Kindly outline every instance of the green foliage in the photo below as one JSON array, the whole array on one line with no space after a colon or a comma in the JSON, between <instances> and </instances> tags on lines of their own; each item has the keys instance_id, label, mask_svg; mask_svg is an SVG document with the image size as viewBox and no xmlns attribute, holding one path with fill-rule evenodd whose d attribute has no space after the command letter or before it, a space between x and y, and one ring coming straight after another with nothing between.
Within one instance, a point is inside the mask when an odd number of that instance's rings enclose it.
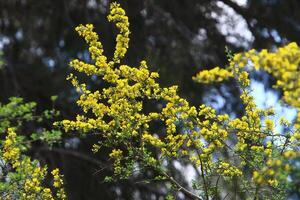
<instances>
[{"instance_id":1,"label":"green foliage","mask_svg":"<svg viewBox=\"0 0 300 200\"><path fill-rule=\"evenodd\" d=\"M36 107L36 103L32 102L27 103L23 103L23 99L19 97L11 97L8 104L2 105L0 102L0 133L4 133L9 127L15 127L22 126L23 122L28 121L26 122L31 121L34 119L33 114L34 108Z\"/></svg>"},{"instance_id":2,"label":"green foliage","mask_svg":"<svg viewBox=\"0 0 300 200\"><path fill-rule=\"evenodd\" d=\"M35 133L31 134L31 138L34 140L39 140L44 142L51 146L53 146L53 144L57 144L61 140L62 132L59 130L49 130L51 131L45 130L43 130L38 133Z\"/></svg>"}]
</instances>

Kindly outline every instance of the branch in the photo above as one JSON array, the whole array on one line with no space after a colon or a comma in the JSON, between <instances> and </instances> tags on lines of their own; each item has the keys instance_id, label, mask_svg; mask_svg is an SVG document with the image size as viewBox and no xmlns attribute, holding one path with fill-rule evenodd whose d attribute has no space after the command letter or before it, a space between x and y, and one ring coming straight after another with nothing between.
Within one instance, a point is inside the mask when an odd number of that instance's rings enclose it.
<instances>
[{"instance_id":1,"label":"branch","mask_svg":"<svg viewBox=\"0 0 300 200\"><path fill-rule=\"evenodd\" d=\"M178 190L182 192L189 197L196 200L202 200L199 196L193 193L178 183L173 177L168 175L166 172L162 171L159 172L165 177L172 183L178 187Z\"/></svg>"},{"instance_id":2,"label":"branch","mask_svg":"<svg viewBox=\"0 0 300 200\"><path fill-rule=\"evenodd\" d=\"M86 161L96 165L98 166L102 166L103 164L102 162L92 157L78 152L64 149L60 148L50 148L52 149L46 148L38 148L34 150L40 151L53 152L61 154L63 154L79 158Z\"/></svg>"},{"instance_id":3,"label":"branch","mask_svg":"<svg viewBox=\"0 0 300 200\"><path fill-rule=\"evenodd\" d=\"M198 158L200 161L201 172L201 176L203 180L203 183L205 192L206 200L209 200L208 191L208 189L205 177L204 169L204 165L201 158L201 155L196 145L195 146L195 142L193 138L188 134L189 139L191 140L194 146L198 156Z\"/></svg>"}]
</instances>

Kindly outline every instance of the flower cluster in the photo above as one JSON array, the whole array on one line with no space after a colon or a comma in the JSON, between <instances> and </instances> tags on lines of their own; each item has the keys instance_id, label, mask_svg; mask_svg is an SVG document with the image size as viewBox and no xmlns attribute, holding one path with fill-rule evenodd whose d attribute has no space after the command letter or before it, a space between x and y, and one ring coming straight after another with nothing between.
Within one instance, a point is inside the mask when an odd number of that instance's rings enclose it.
<instances>
[{"instance_id":1,"label":"flower cluster","mask_svg":"<svg viewBox=\"0 0 300 200\"><path fill-rule=\"evenodd\" d=\"M267 72L273 76L277 80L275 87L281 89L283 92L283 100L288 104L297 108L300 108L300 81L299 77L300 73L299 69L300 61L300 47L294 42L282 47L277 50L273 52L264 49L260 51L253 50L243 53L236 54L233 59L231 65L238 65L243 67L250 63L254 69L259 70L263 70ZM299 128L300 120L300 112L298 112L297 122L296 127Z\"/></svg>"},{"instance_id":2,"label":"flower cluster","mask_svg":"<svg viewBox=\"0 0 300 200\"><path fill-rule=\"evenodd\" d=\"M1 161L0 168L1 172L0 191L0 199L8 200L13 199L41 199L45 200L66 199L64 192L62 179L60 178L61 183L57 189L57 193L44 185L44 181L47 174L47 168L41 166L37 160L33 160L28 156L25 153L32 141L45 141L49 145L51 145L60 138L61 132L56 130L48 131L45 130L32 134L30 140L23 135L19 135L15 132L19 129L21 129L23 124L28 121L32 122L36 120L41 121L46 118L49 120L55 112L54 110L47 110L42 114L45 116L37 116L33 117L33 111L36 105L34 102L24 103L22 98L16 97L11 97L9 103L5 104L0 104L0 114L1 118L0 123L0 132L4 140L0 142L0 155Z\"/></svg>"},{"instance_id":3,"label":"flower cluster","mask_svg":"<svg viewBox=\"0 0 300 200\"><path fill-rule=\"evenodd\" d=\"M114 53L114 56L113 61L116 63L120 63L120 59L122 59L125 55L127 51L128 47L129 39L129 33L130 33L129 29L129 25L128 18L125 14L125 11L121 8L120 8L119 4L115 3L112 3L110 9L111 10L110 13L107 18L108 18L108 21L115 23L116 27L118 28L120 33L117 35L116 40L116 49Z\"/></svg>"},{"instance_id":4,"label":"flower cluster","mask_svg":"<svg viewBox=\"0 0 300 200\"><path fill-rule=\"evenodd\" d=\"M271 109L259 109L255 104L248 88L250 83L249 74L246 67L251 59L254 64L255 68L259 68L257 62L264 57L258 55L253 51L243 54L235 54L226 69L217 68L200 72L193 78L196 82L205 83L220 82L232 77L236 80L241 91L240 98L246 110L243 116L236 118L231 118L226 114L220 115L211 107L204 105L197 107L190 105L188 101L178 95L177 86L161 87L157 82L158 74L149 71L146 61L141 61L138 67L133 67L120 63L128 48L129 24L125 12L118 4L112 3L108 20L115 23L120 32L117 36L117 43L113 60L108 62L97 34L93 30L93 25L81 25L75 29L87 42L94 65L82 61L74 60L70 64L74 69L89 76L95 75L106 82L103 88L92 92L85 83L79 83L75 75L70 75L69 79L80 94L77 104L83 109L83 115L77 115L76 120L65 120L55 124L61 124L66 131L76 130L85 133L99 134L99 139L93 147L94 152L99 151L101 146L111 148L110 159L114 162L113 166L115 178L119 177L126 178L133 174L134 166L138 166L138 171L149 169L154 170L158 176L168 180L187 195L197 196L209 199L212 188L219 187L219 181L215 181L216 174L227 184L232 184L232 180L241 181L240 192L247 196L247 190L257 198L266 199L277 191L267 187L275 188L279 185L284 185L288 175L284 171L288 165L274 165L272 159L276 157L283 163L289 163L287 154L299 143L299 130L289 132L289 137L274 133L274 123L270 118L275 112ZM200 174L198 182L200 192L196 195L183 189L169 173L168 169L163 163L175 160L183 163L190 162ZM154 100L163 106L150 112L145 111L145 100ZM151 125L157 122L163 124L163 133L155 133L151 131ZM284 145L275 144L279 136L285 139ZM297 106L297 98L292 101L285 100L292 105ZM278 78L276 70L272 69L271 71ZM265 182L260 181L261 177L267 177ZM293 84L294 91L298 83ZM221 189L226 191L226 186ZM265 172L269 176L264 176ZM289 78L284 80L293 80Z\"/></svg>"},{"instance_id":5,"label":"flower cluster","mask_svg":"<svg viewBox=\"0 0 300 200\"><path fill-rule=\"evenodd\" d=\"M57 191L56 195L58 199L66 199L66 195L63 187L63 175L61 175L58 168L57 168L53 170L52 170L51 174L53 175L53 187L57 189Z\"/></svg>"},{"instance_id":6,"label":"flower cluster","mask_svg":"<svg viewBox=\"0 0 300 200\"><path fill-rule=\"evenodd\" d=\"M20 150L16 145L17 141L17 136L13 129L11 128L8 129L8 134L4 142L3 151L3 160L6 162L10 162L13 166L14 167L18 167L20 164L19 160L20 154Z\"/></svg>"},{"instance_id":7,"label":"flower cluster","mask_svg":"<svg viewBox=\"0 0 300 200\"><path fill-rule=\"evenodd\" d=\"M266 184L272 186L272 187L276 187L278 186L280 182L285 181L280 179L282 179L282 175L277 172L279 171L283 171L287 174L289 173L290 169L291 168L289 164L283 164L283 162L279 159L271 159L266 162L266 166L260 170L258 171L254 171L253 174L253 179L257 184L262 185Z\"/></svg>"},{"instance_id":8,"label":"flower cluster","mask_svg":"<svg viewBox=\"0 0 300 200\"><path fill-rule=\"evenodd\" d=\"M242 175L242 171L239 169L235 167L230 166L230 164L226 162L220 162L218 167L217 171L219 174L223 174L225 176L232 177L236 176L240 176Z\"/></svg>"},{"instance_id":9,"label":"flower cluster","mask_svg":"<svg viewBox=\"0 0 300 200\"><path fill-rule=\"evenodd\" d=\"M236 54L232 57L228 66L223 70L229 73L221 79L226 80L234 77L240 86L241 95L240 98L244 104L245 108L245 113L242 117L228 120L228 122L222 123L231 133L234 132L234 136L238 141L230 148L234 147L234 153L237 154L240 160L240 166L246 166L252 170L252 179L257 185L256 189L259 190L270 186L274 188L287 187L288 183L288 174L291 167L289 162L299 156L299 152L296 147L299 146L299 111L297 119L293 125L283 118L281 120L281 124L287 127L285 135L278 134L274 129L275 122L269 117L275 115L274 109L258 109L253 100L248 87L250 85L249 74L252 70L257 70L262 69L274 76L277 80L275 87L279 88L283 90L283 100L291 106L293 106L299 110L299 98L300 94L299 76L300 49L294 42L273 52L268 52L266 49L259 52L253 50L243 53ZM220 71L219 66L209 71L205 70L198 73L194 79L198 83L207 83L220 82L220 79L216 78L205 79L205 77L216 77L216 71ZM206 115L213 116L209 110Z\"/></svg>"},{"instance_id":10,"label":"flower cluster","mask_svg":"<svg viewBox=\"0 0 300 200\"><path fill-rule=\"evenodd\" d=\"M219 67L216 67L210 70L206 70L200 71L197 75L193 77L193 80L200 83L204 83L221 82L233 76L233 73L227 70L223 69Z\"/></svg>"},{"instance_id":11,"label":"flower cluster","mask_svg":"<svg viewBox=\"0 0 300 200\"><path fill-rule=\"evenodd\" d=\"M22 146L20 145L21 137L18 137L13 128L8 128L8 133L4 141L3 149L1 149L1 157L5 163L5 165L11 164L13 170L7 174L6 178L4 182L0 182L0 194L4 193L5 195L0 198L3 199L41 199L49 200L60 199L67 199L64 191L63 186L62 176L58 174L58 169L51 171L54 177L54 181L53 186L57 189L56 196L52 193L51 189L43 186L43 181L47 173L47 167L41 167L37 160L32 161L29 157L22 154Z\"/></svg>"}]
</instances>

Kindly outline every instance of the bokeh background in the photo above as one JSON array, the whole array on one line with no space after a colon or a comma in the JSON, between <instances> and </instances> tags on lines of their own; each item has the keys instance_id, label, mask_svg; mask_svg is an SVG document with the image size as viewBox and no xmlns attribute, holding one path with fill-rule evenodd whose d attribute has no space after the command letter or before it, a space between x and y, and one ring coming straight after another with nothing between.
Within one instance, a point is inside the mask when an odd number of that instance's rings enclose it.
<instances>
[{"instance_id":1,"label":"bokeh background","mask_svg":"<svg viewBox=\"0 0 300 200\"><path fill-rule=\"evenodd\" d=\"M131 38L129 51L123 63L135 66L143 59L147 61L152 71L157 71L161 74L159 81L163 86L178 85L181 96L185 97L193 105L204 103L211 105L221 112L226 112L238 117L243 111L241 103L238 99L239 94L233 84L205 86L194 83L191 78L200 70L227 65L227 52L238 52L253 48L258 49L274 49L292 41L300 43L300 0L138 0L120 0L119 2L126 11L130 21ZM27 101L36 101L40 110L50 108L54 105L50 99L51 95L59 95L54 107L62 113L56 120L73 118L78 110L75 103L78 96L66 78L71 71L68 62L75 57L90 61L87 47L82 39L75 33L74 28L79 24L90 23L94 24L104 46L106 55L111 56L114 50L115 28L106 19L110 0L0 0L0 49L3 58L4 64L0 70L0 102L6 103L11 96L23 97ZM142 199L160 199L164 194L159 183L145 183L132 179L115 183L104 183L103 179L110 169L105 167L108 161L105 153L93 155L90 150L94 139L92 135L81 139L75 134L64 134L64 140L52 149L48 149L41 144L35 144L29 154L50 167L60 167L66 179L66 188L69 198L75 200L88 199L134 199L138 192ZM277 102L281 92L272 89L273 79L264 73L260 72L252 75L253 82L252 87L257 104L262 107L273 105L291 119L295 116L295 111L290 108L283 107ZM185 182L183 173L190 175L187 170L175 165L169 166L180 179ZM79 78L87 81L92 89L100 88L103 83L100 79L90 79L83 76ZM291 198L300 199L299 190L291 191ZM300 188L300 179L295 174L294 181ZM48 122L45 126L51 127L52 122Z\"/></svg>"}]
</instances>

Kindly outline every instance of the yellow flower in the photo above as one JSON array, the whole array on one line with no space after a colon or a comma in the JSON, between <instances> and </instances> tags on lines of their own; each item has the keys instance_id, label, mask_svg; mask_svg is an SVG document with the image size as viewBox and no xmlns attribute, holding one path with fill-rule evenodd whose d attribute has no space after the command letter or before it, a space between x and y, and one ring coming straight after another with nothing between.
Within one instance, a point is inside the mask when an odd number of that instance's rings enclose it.
<instances>
[{"instance_id":1,"label":"yellow flower","mask_svg":"<svg viewBox=\"0 0 300 200\"><path fill-rule=\"evenodd\" d=\"M266 129L269 131L273 131L274 127L274 122L272 120L268 119L265 120Z\"/></svg>"},{"instance_id":2,"label":"yellow flower","mask_svg":"<svg viewBox=\"0 0 300 200\"><path fill-rule=\"evenodd\" d=\"M233 74L233 73L229 71L225 70L227 69L222 69L218 67L217 67L210 70L204 70L200 72L194 77L193 78L194 81L201 83L205 83L220 82L226 80L234 75Z\"/></svg>"}]
</instances>

